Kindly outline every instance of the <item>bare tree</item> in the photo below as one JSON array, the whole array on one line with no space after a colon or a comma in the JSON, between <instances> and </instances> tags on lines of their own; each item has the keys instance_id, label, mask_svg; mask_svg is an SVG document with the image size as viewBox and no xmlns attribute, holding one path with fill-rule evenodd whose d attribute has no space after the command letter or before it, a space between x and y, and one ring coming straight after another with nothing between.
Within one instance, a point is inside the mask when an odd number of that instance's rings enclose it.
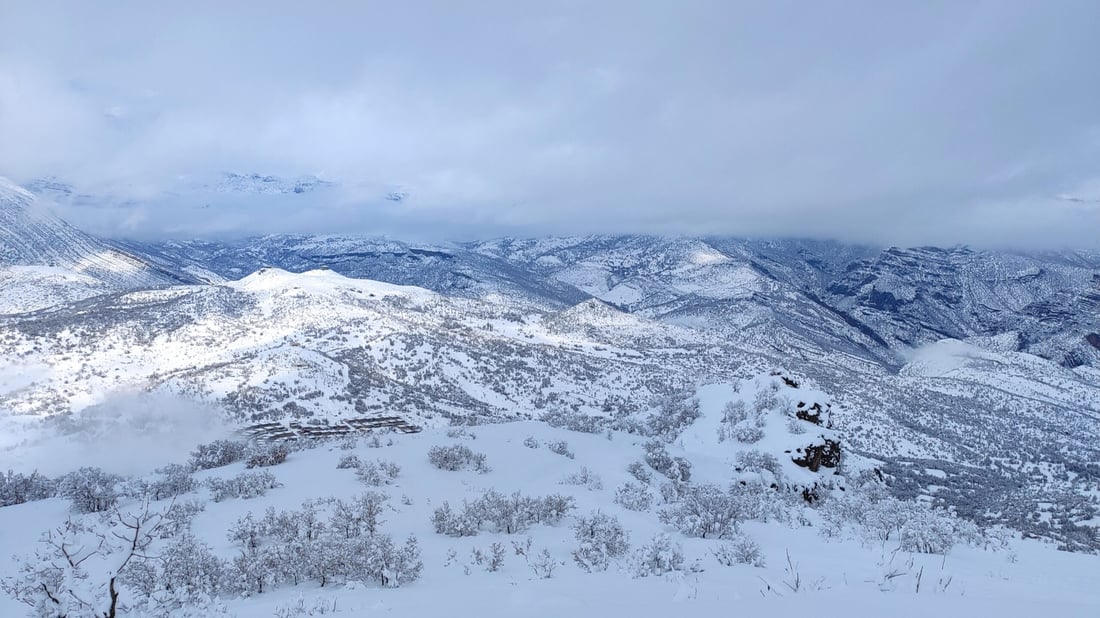
<instances>
[{"instance_id":1,"label":"bare tree","mask_svg":"<svg viewBox=\"0 0 1100 618\"><path fill-rule=\"evenodd\" d=\"M121 599L126 575L135 565L150 560L147 550L157 537L157 531L163 520L163 513L152 511L146 499L136 511L124 512L116 507L101 526L92 527L79 520L68 519L64 524L44 534L34 556L25 560L18 576L4 579L2 586L8 594L31 607L37 616L63 618L70 615L90 615L105 618L115 618L123 607ZM97 572L105 574L101 580L90 572L88 565L94 565Z\"/></svg>"}]
</instances>

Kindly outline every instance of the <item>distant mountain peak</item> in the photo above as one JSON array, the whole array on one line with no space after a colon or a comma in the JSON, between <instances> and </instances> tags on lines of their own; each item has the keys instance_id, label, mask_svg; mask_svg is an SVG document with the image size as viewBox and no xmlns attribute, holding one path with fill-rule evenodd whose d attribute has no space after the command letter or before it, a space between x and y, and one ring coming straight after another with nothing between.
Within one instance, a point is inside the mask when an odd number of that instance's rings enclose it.
<instances>
[{"instance_id":1,"label":"distant mountain peak","mask_svg":"<svg viewBox=\"0 0 1100 618\"><path fill-rule=\"evenodd\" d=\"M224 193L286 194L300 194L337 186L337 183L320 179L312 175L306 175L295 178L285 178L273 175L254 173L224 172L213 187L216 191Z\"/></svg>"}]
</instances>

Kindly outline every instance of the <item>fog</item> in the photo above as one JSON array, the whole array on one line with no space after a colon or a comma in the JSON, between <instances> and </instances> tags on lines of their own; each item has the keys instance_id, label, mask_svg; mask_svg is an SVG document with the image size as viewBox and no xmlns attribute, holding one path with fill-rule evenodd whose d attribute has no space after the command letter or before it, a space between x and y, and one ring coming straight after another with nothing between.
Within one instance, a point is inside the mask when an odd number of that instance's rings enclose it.
<instances>
[{"instance_id":1,"label":"fog","mask_svg":"<svg viewBox=\"0 0 1100 618\"><path fill-rule=\"evenodd\" d=\"M145 474L170 463L186 463L189 454L197 444L229 436L230 430L223 420L224 415L213 407L171 395L143 393L117 393L100 403L72 414L42 420L9 416L2 418L4 441L0 446L0 468L27 473L36 470L48 476L60 475L82 466L97 466L115 474L134 475Z\"/></svg>"}]
</instances>

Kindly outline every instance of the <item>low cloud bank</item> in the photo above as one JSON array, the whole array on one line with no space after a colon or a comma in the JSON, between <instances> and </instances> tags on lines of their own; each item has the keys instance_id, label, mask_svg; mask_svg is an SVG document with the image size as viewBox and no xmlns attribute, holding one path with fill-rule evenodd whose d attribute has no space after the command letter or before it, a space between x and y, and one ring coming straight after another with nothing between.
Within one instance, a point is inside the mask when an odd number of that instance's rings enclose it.
<instances>
[{"instance_id":1,"label":"low cloud bank","mask_svg":"<svg viewBox=\"0 0 1100 618\"><path fill-rule=\"evenodd\" d=\"M96 466L117 474L143 474L169 463L182 463L197 444L226 436L232 431L215 407L176 396L146 393L121 393L73 415L30 422L13 417L4 420L4 451L0 451L0 466L23 472L36 470L51 476L61 474L82 466Z\"/></svg>"}]
</instances>

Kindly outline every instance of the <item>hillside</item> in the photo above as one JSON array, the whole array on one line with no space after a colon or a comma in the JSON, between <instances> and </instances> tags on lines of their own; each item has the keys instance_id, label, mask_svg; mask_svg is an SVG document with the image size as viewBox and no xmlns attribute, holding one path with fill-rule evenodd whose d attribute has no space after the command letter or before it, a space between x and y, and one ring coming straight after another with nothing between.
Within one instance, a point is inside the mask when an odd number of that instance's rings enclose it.
<instances>
[{"instance_id":1,"label":"hillside","mask_svg":"<svg viewBox=\"0 0 1100 618\"><path fill-rule=\"evenodd\" d=\"M424 567L416 582L378 598L377 564L344 564L336 589L271 565L306 560L267 555L272 580L262 594L225 580L216 600L193 598L166 614L131 608L134 615L208 615L218 606L237 616L316 614L333 602L351 614L387 609L400 614L429 611L436 594L454 596L487 613L614 610L602 589L643 615L689 607L705 615L735 602L760 613L804 612L825 602L842 602L869 616L903 604L915 614L975 615L994 602L1003 616L1046 605L1076 616L1096 601L1082 579L1100 545L1100 393L1097 256L1089 253L1023 254L962 249L879 249L820 242L614 236L426 244L347 236L269 236L233 241L181 240L152 243L95 238L58 219L21 188L5 186L0 235L0 461L12 469L0 485L0 522L15 530L63 525L76 482L87 475L132 513L164 464L183 462L198 443L226 437L242 442L232 465L188 468L183 499L205 505L191 529L223 567L260 558L225 540L225 530L248 511L300 509L303 500L335 495L349 504L361 484L353 470L334 470L345 446L364 460L384 457L402 469L396 481L373 483L387 493L387 533L417 536ZM512 534L463 514L436 532L433 518L442 503L500 508L520 490L571 497L576 508L542 521L520 525L533 539L532 554L515 555ZM573 560L574 529L593 511L614 514L631 537L631 548L590 575L590 562ZM272 440L289 446L290 458L268 476L237 482L241 457L266 457ZM680 520L701 508L727 511L730 540L696 534ZM636 553L660 533L657 564L682 545L685 561L654 576L641 577ZM219 190L296 199L292 185L243 175ZM457 442L473 450L458 456L459 473L428 466L427 450ZM743 534L759 545L765 567L739 564L731 556L750 547ZM88 465L139 476L145 481L70 473ZM467 591L469 578L511 600L501 605ZM6 549L29 552L34 536L0 535ZM493 541L508 551L502 568L484 573ZM351 465L369 479L384 478L394 467ZM250 500L217 496L241 491L265 493ZM327 518L341 501L314 503ZM627 465L643 459L655 480ZM98 515L75 520L95 532ZM481 450L491 471L478 475Z\"/></svg>"},{"instance_id":2,"label":"hillside","mask_svg":"<svg viewBox=\"0 0 1100 618\"><path fill-rule=\"evenodd\" d=\"M779 402L798 399L828 408L829 396L766 374L736 384L716 383L697 390L697 408L667 446L625 431L580 433L529 421L322 442L291 452L285 463L249 470L242 461L196 470L187 484L178 473L167 487L178 488L150 505L152 511L189 505L183 527L191 536L151 538L149 549L172 547L172 560L149 558L153 606L133 583L123 589L122 606L139 615L202 615L267 616L392 614L415 615L455 610L489 616L629 613L643 617L682 613L708 615L731 610L790 617L841 605L850 616L984 615L1027 616L1041 610L1086 617L1100 600L1089 583L1095 557L1064 553L993 530L979 532L946 512L877 496L869 461L849 455L843 470L823 467L817 472L793 464L790 449L820 440L815 423L786 415ZM0 508L0 544L23 557L35 549L34 536L23 531L61 525L67 516L95 528L97 515L71 515L68 500L53 498ZM328 540L364 551L362 567L328 557L324 581L308 563L279 558L296 547L319 552ZM539 521L499 517L508 503L534 505L547 496L561 501L560 513ZM85 578L56 584L95 604L103 599L103 566L84 567ZM722 432L732 406L743 405L763 434L754 443ZM815 508L802 498L808 485L859 495L860 520L851 519L841 496ZM470 448L486 465L450 470L428 455L438 448ZM256 493L241 497L223 496L225 480L250 474L272 475ZM904 525L883 541L870 513L909 508ZM340 512L359 498L381 507L352 525ZM391 541L405 553L385 567L371 566L375 548ZM96 550L95 565L110 563L126 553L122 548ZM144 512L141 503L122 493L117 508L124 514ZM471 506L485 509L479 522L450 518ZM691 467L663 468L659 451ZM0 601L6 615L23 611L16 600ZM146 473L147 483L159 483L166 476ZM367 580L341 573L361 568ZM17 563L8 562L2 573L10 578ZM842 433L826 432L829 438L843 443ZM267 572L262 581L247 574Z\"/></svg>"},{"instance_id":3,"label":"hillside","mask_svg":"<svg viewBox=\"0 0 1100 618\"><path fill-rule=\"evenodd\" d=\"M36 310L57 302L80 300L105 291L146 288L199 281L199 279L184 272L152 263L132 253L121 250L72 226L52 213L29 192L0 177L0 275L5 285L5 297L0 305L0 312L12 313Z\"/></svg>"}]
</instances>

